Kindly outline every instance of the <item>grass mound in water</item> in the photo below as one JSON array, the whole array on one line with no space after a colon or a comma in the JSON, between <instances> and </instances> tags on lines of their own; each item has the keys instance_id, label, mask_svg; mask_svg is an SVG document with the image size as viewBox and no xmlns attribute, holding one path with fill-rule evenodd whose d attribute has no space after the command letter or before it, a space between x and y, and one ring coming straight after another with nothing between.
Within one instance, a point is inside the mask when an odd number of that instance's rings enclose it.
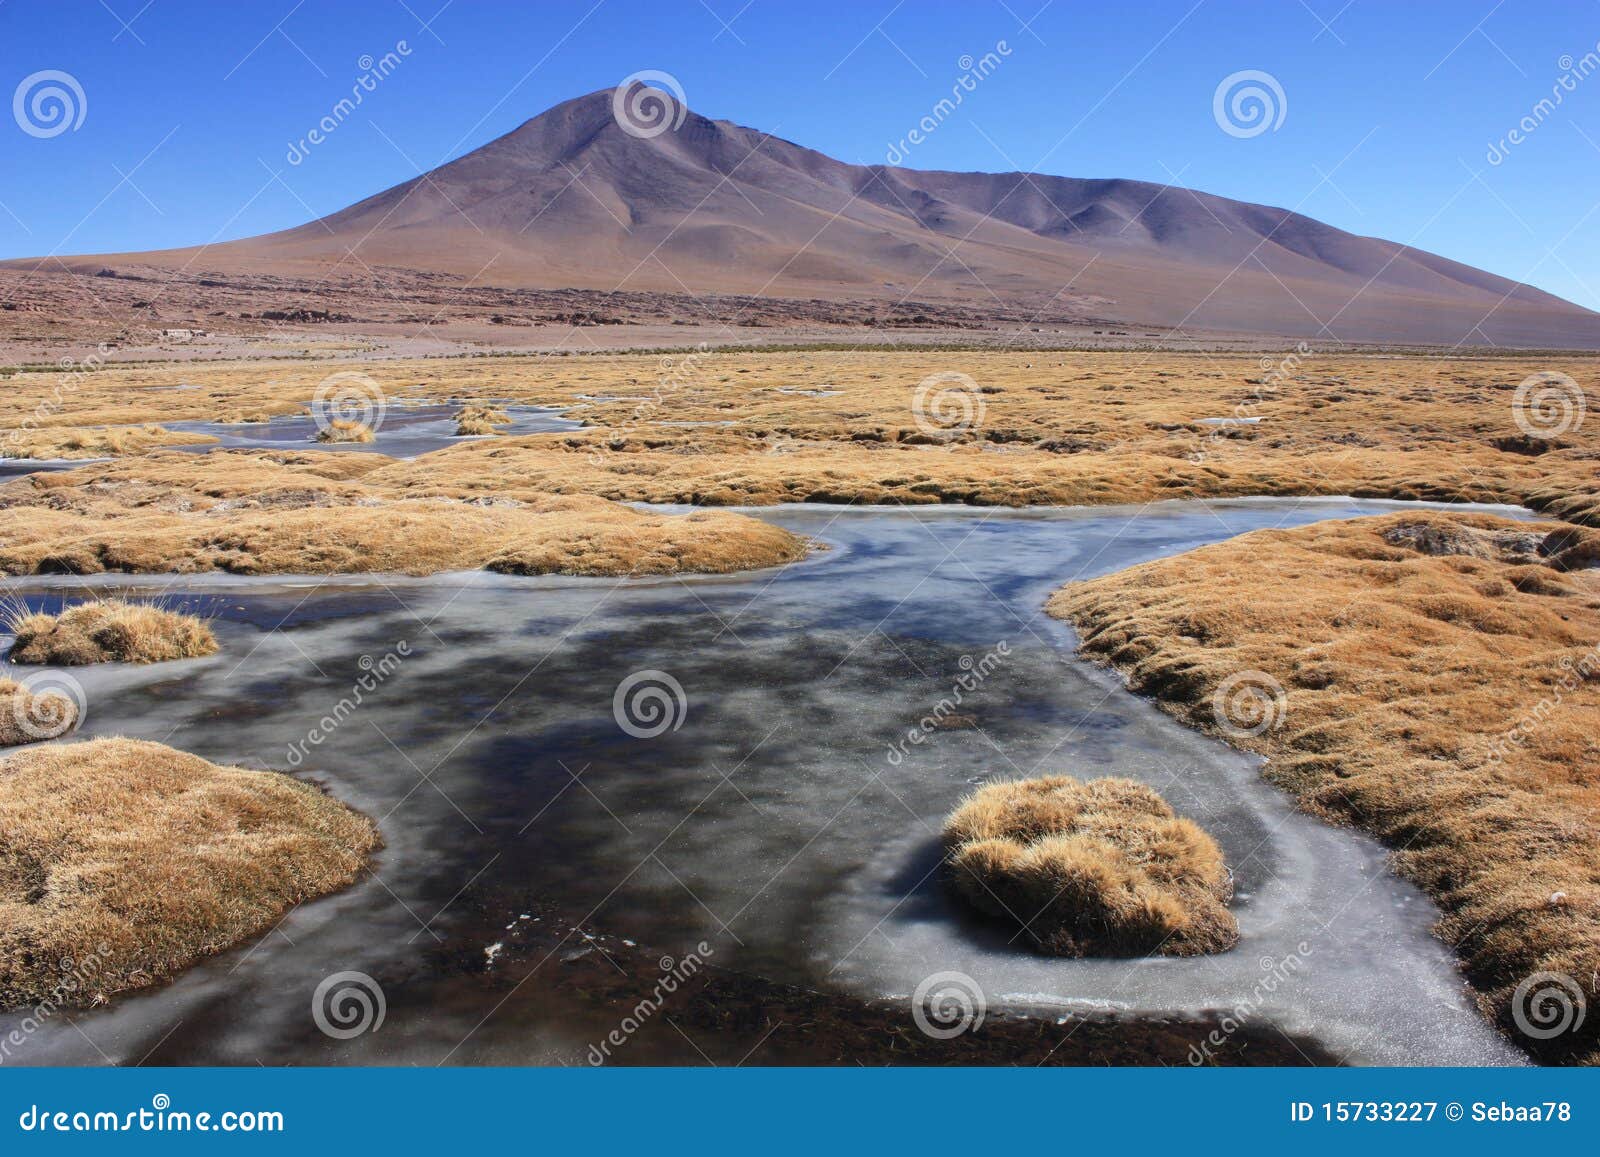
<instances>
[{"instance_id":1,"label":"grass mound in water","mask_svg":"<svg viewBox=\"0 0 1600 1157\"><path fill-rule=\"evenodd\" d=\"M679 515L637 510L596 496L554 495L516 489L480 494L437 487L398 489L371 481L396 464L379 453L325 453L314 451L154 455L31 477L0 488L6 531L0 538L0 574L192 573L218 570L238 574L431 573L487 567L504 573L614 576L729 572L781 565L806 556L808 542L773 524L724 510Z\"/></svg>"},{"instance_id":2,"label":"grass mound in water","mask_svg":"<svg viewBox=\"0 0 1600 1157\"><path fill-rule=\"evenodd\" d=\"M1191 821L1177 817L1158 793L1127 779L1105 778L1083 782L1064 775L986 785L965 799L945 822L944 837L956 889L981 911L1019 923L1039 950L1061 956L1195 955L1231 949L1239 939L1238 926L1226 906L1233 885L1216 842Z\"/></svg>"},{"instance_id":3,"label":"grass mound in water","mask_svg":"<svg viewBox=\"0 0 1600 1157\"><path fill-rule=\"evenodd\" d=\"M456 436L473 436L492 435L497 433L497 426L510 423L511 418L503 409L493 406L465 406L456 416L457 426Z\"/></svg>"},{"instance_id":4,"label":"grass mound in water","mask_svg":"<svg viewBox=\"0 0 1600 1157\"><path fill-rule=\"evenodd\" d=\"M0 1008L97 1002L110 994L160 982L197 960L271 928L290 907L352 883L379 840L373 823L318 789L280 773L222 767L160 744L116 738L30 748L0 759Z\"/></svg>"},{"instance_id":5,"label":"grass mound in water","mask_svg":"<svg viewBox=\"0 0 1600 1157\"><path fill-rule=\"evenodd\" d=\"M1393 847L1393 867L1427 891L1443 910L1437 932L1460 956L1481 1005L1511 1040L1547 1062L1600 1065L1600 1018L1596 993L1600 943L1600 574L1584 560L1600 557L1600 534L1593 529L1509 520L1488 514L1407 512L1253 533L1062 588L1048 610L1077 627L1084 656L1113 665L1173 716L1267 758L1263 773L1316 815L1363 828ZM1242 672L1263 713L1246 716L1224 687Z\"/></svg>"},{"instance_id":6,"label":"grass mound in water","mask_svg":"<svg viewBox=\"0 0 1600 1157\"><path fill-rule=\"evenodd\" d=\"M0 440L0 458L63 459L88 459L142 454L164 447L215 443L217 439L211 436L170 430L153 423L139 425L80 428L10 429Z\"/></svg>"},{"instance_id":7,"label":"grass mound in water","mask_svg":"<svg viewBox=\"0 0 1600 1157\"><path fill-rule=\"evenodd\" d=\"M314 440L319 443L371 443L375 441L376 435L372 428L360 420L334 419L319 430Z\"/></svg>"},{"instance_id":8,"label":"grass mound in water","mask_svg":"<svg viewBox=\"0 0 1600 1157\"><path fill-rule=\"evenodd\" d=\"M216 640L208 625L199 618L149 605L114 598L76 604L56 615L22 611L7 615L6 626L16 638L9 659L16 663L70 666L113 661L147 663L209 655L217 650Z\"/></svg>"},{"instance_id":9,"label":"grass mound in water","mask_svg":"<svg viewBox=\"0 0 1600 1157\"><path fill-rule=\"evenodd\" d=\"M62 691L41 689L36 693L27 686L7 678L0 678L0 747L9 747L57 738L71 732L78 724L81 712L77 701Z\"/></svg>"}]
</instances>

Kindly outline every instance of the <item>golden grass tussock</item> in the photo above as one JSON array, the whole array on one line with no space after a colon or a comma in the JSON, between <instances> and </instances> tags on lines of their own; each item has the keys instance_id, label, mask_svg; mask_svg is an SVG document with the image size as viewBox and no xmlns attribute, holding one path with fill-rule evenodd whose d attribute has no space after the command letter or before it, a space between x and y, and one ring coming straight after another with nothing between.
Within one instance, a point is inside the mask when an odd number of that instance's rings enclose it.
<instances>
[{"instance_id":1,"label":"golden grass tussock","mask_svg":"<svg viewBox=\"0 0 1600 1157\"><path fill-rule=\"evenodd\" d=\"M1133 690L1150 695L1177 717L1267 757L1264 773L1318 815L1363 826L1392 846L1395 867L1430 893L1444 911L1438 932L1458 953L1487 1013L1516 1041L1549 1061L1600 1063L1600 1019L1591 1015L1575 1030L1541 1041L1516 1030L1516 987L1537 972L1565 975L1595 1003L1594 977L1600 958L1600 569L1571 569L1595 541L1595 532L1477 515L1405 513L1256 533L1061 589L1049 603L1050 612L1077 625L1084 654L1124 671Z\"/></svg>"},{"instance_id":2,"label":"golden grass tussock","mask_svg":"<svg viewBox=\"0 0 1600 1157\"><path fill-rule=\"evenodd\" d=\"M767 567L798 560L806 553L806 543L784 530L753 518L722 511L699 511L683 515L644 514L592 499L560 497L547 500L537 508L553 521L549 530L510 540L485 565L487 569L505 574L652 575L691 573L723 573Z\"/></svg>"},{"instance_id":3,"label":"golden grass tussock","mask_svg":"<svg viewBox=\"0 0 1600 1157\"><path fill-rule=\"evenodd\" d=\"M114 993L159 983L190 964L271 927L289 908L354 882L380 838L372 822L318 789L280 773L223 767L156 743L115 738L31 748L0 759L0 1007L11 1008L52 1000L70 974L78 983L68 1003L92 1003Z\"/></svg>"},{"instance_id":4,"label":"golden grass tussock","mask_svg":"<svg viewBox=\"0 0 1600 1157\"><path fill-rule=\"evenodd\" d=\"M1195 955L1229 950L1239 941L1238 925L1226 906L1232 894L1232 879L1217 843L1190 820L1177 817L1158 792L1128 779L1104 778L1083 782L1064 775L986 785L963 800L946 822L943 835L954 885L960 894L985 913L1018 923L1040 951L1063 956Z\"/></svg>"},{"instance_id":5,"label":"golden grass tussock","mask_svg":"<svg viewBox=\"0 0 1600 1157\"><path fill-rule=\"evenodd\" d=\"M217 642L208 624L198 617L146 604L110 598L75 604L56 614L15 610L6 615L5 626L16 637L8 659L15 663L68 666L112 661L146 663L204 656L217 652Z\"/></svg>"},{"instance_id":6,"label":"golden grass tussock","mask_svg":"<svg viewBox=\"0 0 1600 1157\"><path fill-rule=\"evenodd\" d=\"M0 676L0 747L9 747L58 738L74 730L80 722L81 712L77 701L62 690L42 685L36 692L29 685Z\"/></svg>"},{"instance_id":7,"label":"golden grass tussock","mask_svg":"<svg viewBox=\"0 0 1600 1157\"><path fill-rule=\"evenodd\" d=\"M363 368L392 402L448 402L464 410L522 403L561 407L585 422L584 430L468 441L403 463L385 461L372 482L411 491L443 488L463 497L517 491L595 495L618 500L728 505L820 501L1005 505L1143 503L1157 498L1351 494L1359 497L1524 503L1567 521L1600 526L1599 425L1591 421L1544 429L1516 403L1519 384L1556 365L1592 397L1600 386L1600 362L1585 354L1422 357L1301 351L1283 354L908 349L848 351L705 351L665 359L653 354L542 356L370 362ZM91 375L25 371L6 381L16 415L51 406L70 380L70 411L50 418L83 426L214 418L219 412L299 412L336 363L245 363L105 368ZM971 385L940 379L918 409L919 386L951 368L971 378Z\"/></svg>"},{"instance_id":8,"label":"golden grass tussock","mask_svg":"<svg viewBox=\"0 0 1600 1157\"><path fill-rule=\"evenodd\" d=\"M468 405L456 414L457 427L456 436L479 436L496 434L498 426L510 423L511 418L504 410L496 406L486 405Z\"/></svg>"},{"instance_id":9,"label":"golden grass tussock","mask_svg":"<svg viewBox=\"0 0 1600 1157\"><path fill-rule=\"evenodd\" d=\"M410 487L434 482L488 493L510 486L623 500L728 505L815 502L1008 505L1142 503L1159 498L1350 494L1361 497L1524 503L1571 521L1600 524L1600 494L1592 464L1600 446L1593 422L1535 437L1522 433L1515 396L1518 383L1548 365L1528 357L1417 359L1360 355L1295 354L1281 359L1216 355L1026 352L776 352L702 355L665 379L645 357L595 357L565 367L522 365L515 358L442 370L440 386L469 382L479 393L565 408L586 422L585 430L471 442L386 468L376 481ZM956 364L973 386L956 385L954 404L916 406L920 384ZM1575 354L1565 367L1591 394L1599 378L1593 358ZM948 429L933 420L942 413L958 417Z\"/></svg>"},{"instance_id":10,"label":"golden grass tussock","mask_svg":"<svg viewBox=\"0 0 1600 1157\"><path fill-rule=\"evenodd\" d=\"M333 419L320 427L314 438L315 442L324 444L353 443L367 444L376 441L376 433L367 423L353 419Z\"/></svg>"},{"instance_id":11,"label":"golden grass tussock","mask_svg":"<svg viewBox=\"0 0 1600 1157\"><path fill-rule=\"evenodd\" d=\"M0 573L127 573L226 571L240 574L405 572L413 575L483 567L515 574L644 575L731 571L778 565L804 557L805 540L760 520L722 510L675 515L640 511L598 498L517 491L493 497L463 498L440 486L412 491L369 486L364 480L389 460L377 455L218 453L152 455L51 475L35 475L0 489ZM376 458L363 465L333 465L335 459Z\"/></svg>"},{"instance_id":12,"label":"golden grass tussock","mask_svg":"<svg viewBox=\"0 0 1600 1157\"><path fill-rule=\"evenodd\" d=\"M66 427L11 430L0 435L0 458L57 459L93 459L146 453L164 447L211 444L218 440L208 435L168 430L154 423L138 426L95 428L78 428Z\"/></svg>"}]
</instances>

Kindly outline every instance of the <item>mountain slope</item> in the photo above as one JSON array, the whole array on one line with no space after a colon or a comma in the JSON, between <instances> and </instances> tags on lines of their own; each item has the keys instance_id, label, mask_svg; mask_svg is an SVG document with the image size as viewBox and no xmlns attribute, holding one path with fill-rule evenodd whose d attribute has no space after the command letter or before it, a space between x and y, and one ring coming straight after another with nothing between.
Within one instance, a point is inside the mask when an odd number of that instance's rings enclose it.
<instances>
[{"instance_id":1,"label":"mountain slope","mask_svg":"<svg viewBox=\"0 0 1600 1157\"><path fill-rule=\"evenodd\" d=\"M182 268L315 276L335 265L404 268L471 276L480 284L841 298L1004 300L1122 322L1335 340L1600 347L1600 316L1531 287L1392 242L1349 234L1293 212L1145 182L854 166L748 128L682 111L682 124L651 138L629 134L616 122L608 90L562 103L476 151L324 218L284 232L209 247L120 257ZM91 270L107 258L66 259L69 266Z\"/></svg>"}]
</instances>

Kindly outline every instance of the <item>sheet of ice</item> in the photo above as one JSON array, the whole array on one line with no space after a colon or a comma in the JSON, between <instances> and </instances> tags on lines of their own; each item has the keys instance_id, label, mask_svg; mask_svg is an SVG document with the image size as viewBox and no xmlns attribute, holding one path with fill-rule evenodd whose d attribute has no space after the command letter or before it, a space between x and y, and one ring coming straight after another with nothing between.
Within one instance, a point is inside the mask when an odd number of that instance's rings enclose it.
<instances>
[{"instance_id":1,"label":"sheet of ice","mask_svg":"<svg viewBox=\"0 0 1600 1157\"><path fill-rule=\"evenodd\" d=\"M1164 1014L1246 1006L1254 1017L1312 1036L1354 1063L1517 1063L1522 1058L1473 1012L1427 898L1389 873L1374 842L1299 815L1243 755L1186 729L1072 656L1070 632L1041 612L1054 586L1255 529L1392 510L1397 504L1327 499L1156 504L1151 507L1045 510L775 508L757 513L830 545L800 565L742 576L625 581L471 575L265 579L217 576L121 583L182 596L216 619L221 655L151 668L80 668L89 703L86 733L150 737L220 762L301 770L382 822L376 880L298 909L265 938L197 965L169 987L49 1021L28 1039L27 1063L138 1061L213 1063L572 1063L616 1018L546 996L539 971L508 996L471 976L440 979L440 957L477 959L540 901L555 901L565 917L678 957L704 938L720 963L788 982L873 996L901 996L938 970L968 973L996 1008L1113 1008ZM1053 770L1144 779L1218 836L1237 872L1242 945L1227 955L1189 960L1075 961L1039 957L959 909L940 886L935 833L942 816L975 782ZM324 976L350 969L378 978L389 1004L383 1031L336 1042L314 1028L310 996ZM683 689L678 726L652 736L618 726L616 689L639 671L663 672ZM891 747L975 668L987 674L960 706L977 727L933 732L892 759ZM33 602L115 582L47 579L13 587ZM404 643L408 652L341 722L338 704Z\"/></svg>"},{"instance_id":2,"label":"sheet of ice","mask_svg":"<svg viewBox=\"0 0 1600 1157\"><path fill-rule=\"evenodd\" d=\"M458 404L409 405L391 402L377 428L373 443L318 443L314 440L319 427L309 412L276 417L257 423L226 423L203 421L179 421L163 423L167 429L211 435L224 447L258 449L284 449L382 453L399 458L411 458L470 439L456 436ZM582 423L562 416L559 409L529 406L503 405L512 422L496 427L503 434L515 435L578 429ZM175 449L202 453L217 447L213 444L180 447Z\"/></svg>"},{"instance_id":3,"label":"sheet of ice","mask_svg":"<svg viewBox=\"0 0 1600 1157\"><path fill-rule=\"evenodd\" d=\"M0 458L0 484L37 472L50 472L68 470L110 460L105 458L71 459Z\"/></svg>"}]
</instances>

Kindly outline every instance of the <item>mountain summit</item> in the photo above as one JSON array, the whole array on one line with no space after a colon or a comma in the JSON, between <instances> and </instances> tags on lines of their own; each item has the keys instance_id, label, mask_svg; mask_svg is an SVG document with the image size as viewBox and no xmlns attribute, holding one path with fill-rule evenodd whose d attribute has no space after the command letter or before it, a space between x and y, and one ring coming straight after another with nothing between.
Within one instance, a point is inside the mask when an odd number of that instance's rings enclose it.
<instances>
[{"instance_id":1,"label":"mountain summit","mask_svg":"<svg viewBox=\"0 0 1600 1157\"><path fill-rule=\"evenodd\" d=\"M312 277L341 262L456 274L490 285L537 288L569 287L850 299L960 299L970 306L1004 302L1124 323L1347 341L1600 347L1600 316L1542 291L1405 245L1354 235L1286 210L1135 180L1068 178L1025 173L956 173L846 163L756 130L699 116L658 90L639 88L622 96L606 89L558 105L471 153L326 217L287 231L209 247L120 257L160 265ZM77 258L66 263L89 270L105 258ZM648 121L634 121L634 103L647 104Z\"/></svg>"}]
</instances>

